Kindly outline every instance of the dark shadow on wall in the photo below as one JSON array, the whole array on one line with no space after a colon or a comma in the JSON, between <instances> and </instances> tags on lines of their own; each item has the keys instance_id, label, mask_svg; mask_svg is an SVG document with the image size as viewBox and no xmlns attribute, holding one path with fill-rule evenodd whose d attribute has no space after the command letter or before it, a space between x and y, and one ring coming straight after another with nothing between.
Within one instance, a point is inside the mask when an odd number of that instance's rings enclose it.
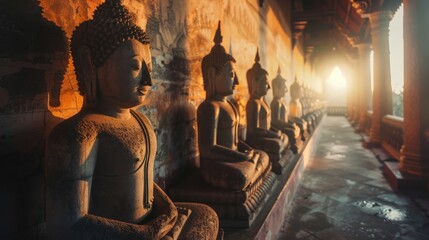
<instances>
[{"instance_id":1,"label":"dark shadow on wall","mask_svg":"<svg viewBox=\"0 0 429 240\"><path fill-rule=\"evenodd\" d=\"M0 239L33 239L40 238L40 233L43 228L45 204L44 189L44 151L48 125L60 121L48 111L48 101L51 106L59 106L59 95L68 57L68 42L64 32L53 23L43 18L41 9L38 1L30 0L0 0L0 157L1 161L0 176L0 204L2 208L0 216Z\"/></svg>"},{"instance_id":2,"label":"dark shadow on wall","mask_svg":"<svg viewBox=\"0 0 429 240\"><path fill-rule=\"evenodd\" d=\"M181 84L171 84L166 86L164 93L165 101L169 103L168 107L164 110L159 122L159 126L156 131L158 146L158 150L156 158L156 165L155 178L157 182L163 189L167 189L175 182L182 177L185 169L189 168L196 169L199 165L199 155L197 141L197 133L196 110L193 104L188 101L189 87L188 83Z\"/></svg>"}]
</instances>

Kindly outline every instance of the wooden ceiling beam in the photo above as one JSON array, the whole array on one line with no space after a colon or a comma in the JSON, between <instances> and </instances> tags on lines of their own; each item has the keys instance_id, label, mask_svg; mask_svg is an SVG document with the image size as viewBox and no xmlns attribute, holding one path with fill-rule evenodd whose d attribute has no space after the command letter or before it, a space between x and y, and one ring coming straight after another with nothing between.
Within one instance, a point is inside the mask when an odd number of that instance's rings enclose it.
<instances>
[{"instance_id":1,"label":"wooden ceiling beam","mask_svg":"<svg viewBox=\"0 0 429 240\"><path fill-rule=\"evenodd\" d=\"M292 16L293 21L303 21L318 20L329 17L333 17L335 13L335 11L333 10L327 10L323 11L311 10L313 11L295 12L294 12Z\"/></svg>"}]
</instances>

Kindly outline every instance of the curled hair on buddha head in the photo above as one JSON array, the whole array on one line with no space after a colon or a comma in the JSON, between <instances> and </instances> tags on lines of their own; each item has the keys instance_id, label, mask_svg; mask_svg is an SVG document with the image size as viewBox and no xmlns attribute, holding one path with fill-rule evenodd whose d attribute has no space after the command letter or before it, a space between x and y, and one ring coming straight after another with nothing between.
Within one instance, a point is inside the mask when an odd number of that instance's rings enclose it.
<instances>
[{"instance_id":1,"label":"curled hair on buddha head","mask_svg":"<svg viewBox=\"0 0 429 240\"><path fill-rule=\"evenodd\" d=\"M272 80L272 84L273 96L275 97L278 90L279 89L284 85L285 85L287 80L281 76L281 72L280 65L278 67L277 76ZM287 90L287 87L286 88Z\"/></svg>"},{"instance_id":2,"label":"curled hair on buddha head","mask_svg":"<svg viewBox=\"0 0 429 240\"><path fill-rule=\"evenodd\" d=\"M213 79L210 79L208 72L211 67L215 69L216 71L220 71L228 62L236 62L232 56L226 52L225 48L221 45L223 37L221 34L221 23L219 20L218 24L218 28L216 31L215 36L213 40L215 44L212 48L209 54L205 56L202 60L202 71L204 84L204 88L208 95L214 94L214 88L215 90Z\"/></svg>"},{"instance_id":3,"label":"curled hair on buddha head","mask_svg":"<svg viewBox=\"0 0 429 240\"><path fill-rule=\"evenodd\" d=\"M246 74L246 77L248 85L249 94L252 95L256 89L254 87L256 81L259 80L260 76L264 75L268 75L268 72L264 69L262 68L260 62L259 64L260 59L259 54L259 49L257 48L255 59L255 63L253 64L252 68L249 69Z\"/></svg>"},{"instance_id":4,"label":"curled hair on buddha head","mask_svg":"<svg viewBox=\"0 0 429 240\"><path fill-rule=\"evenodd\" d=\"M71 40L71 50L75 67L78 68L79 64L78 50L84 46L89 49L92 61L96 69L103 65L103 64L114 51L123 43L131 39L137 40L143 44L150 44L149 38L145 31L135 24L135 21L130 13L121 2L121 0L106 0L105 2L97 7L93 15L93 19L81 23L73 32ZM83 95L90 89L85 89L85 85L83 77L77 68L76 72L79 88L79 92Z\"/></svg>"}]
</instances>

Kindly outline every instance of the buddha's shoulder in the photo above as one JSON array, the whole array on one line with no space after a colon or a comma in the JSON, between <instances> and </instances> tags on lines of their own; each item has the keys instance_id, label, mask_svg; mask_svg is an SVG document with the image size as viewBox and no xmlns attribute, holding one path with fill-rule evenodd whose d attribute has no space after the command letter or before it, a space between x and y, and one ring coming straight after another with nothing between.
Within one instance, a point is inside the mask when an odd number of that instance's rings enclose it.
<instances>
[{"instance_id":1,"label":"buddha's shoulder","mask_svg":"<svg viewBox=\"0 0 429 240\"><path fill-rule=\"evenodd\" d=\"M261 104L261 100L254 98L251 97L251 99L250 97L246 104L246 108L252 108L259 107Z\"/></svg>"},{"instance_id":2,"label":"buddha's shoulder","mask_svg":"<svg viewBox=\"0 0 429 240\"><path fill-rule=\"evenodd\" d=\"M205 100L198 106L198 110L197 108L198 113L208 113L213 112L211 113L218 112L221 107L222 107L220 103L218 101L212 100Z\"/></svg>"},{"instance_id":3,"label":"buddha's shoulder","mask_svg":"<svg viewBox=\"0 0 429 240\"><path fill-rule=\"evenodd\" d=\"M108 121L106 116L95 114L81 112L65 120L60 123L51 131L50 135L50 139L66 141L83 141L91 139L95 139L99 132L100 128L104 123Z\"/></svg>"}]
</instances>

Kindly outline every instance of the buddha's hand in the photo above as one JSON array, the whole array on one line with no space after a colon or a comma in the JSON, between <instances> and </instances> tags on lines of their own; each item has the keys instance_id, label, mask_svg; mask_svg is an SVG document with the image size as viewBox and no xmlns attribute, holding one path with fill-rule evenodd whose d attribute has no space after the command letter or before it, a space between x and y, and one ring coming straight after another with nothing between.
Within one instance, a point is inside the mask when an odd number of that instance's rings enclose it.
<instances>
[{"instance_id":1,"label":"buddha's hand","mask_svg":"<svg viewBox=\"0 0 429 240\"><path fill-rule=\"evenodd\" d=\"M257 164L259 159L259 154L260 156L259 152L254 152L253 156L252 157L249 161L253 163L253 164Z\"/></svg>"},{"instance_id":2,"label":"buddha's hand","mask_svg":"<svg viewBox=\"0 0 429 240\"><path fill-rule=\"evenodd\" d=\"M158 216L148 224L149 230L151 232L150 237L153 239L160 239L164 237L170 230L171 229L171 225L172 219L166 215L163 214L163 215Z\"/></svg>"},{"instance_id":3,"label":"buddha's hand","mask_svg":"<svg viewBox=\"0 0 429 240\"><path fill-rule=\"evenodd\" d=\"M252 149L248 149L244 151L244 155L245 155L247 161L251 161L254 155L254 150Z\"/></svg>"},{"instance_id":4,"label":"buddha's hand","mask_svg":"<svg viewBox=\"0 0 429 240\"><path fill-rule=\"evenodd\" d=\"M155 231L157 238L154 239L159 239L168 233L174 225L177 219L178 213L176 208L174 204L160 187L156 184L154 184L154 199L153 206L154 208L152 213L155 217L150 223L152 227Z\"/></svg>"},{"instance_id":5,"label":"buddha's hand","mask_svg":"<svg viewBox=\"0 0 429 240\"><path fill-rule=\"evenodd\" d=\"M274 131L275 132L271 131L275 134L274 135L273 137L280 139L282 139L282 131L278 130Z\"/></svg>"}]
</instances>

